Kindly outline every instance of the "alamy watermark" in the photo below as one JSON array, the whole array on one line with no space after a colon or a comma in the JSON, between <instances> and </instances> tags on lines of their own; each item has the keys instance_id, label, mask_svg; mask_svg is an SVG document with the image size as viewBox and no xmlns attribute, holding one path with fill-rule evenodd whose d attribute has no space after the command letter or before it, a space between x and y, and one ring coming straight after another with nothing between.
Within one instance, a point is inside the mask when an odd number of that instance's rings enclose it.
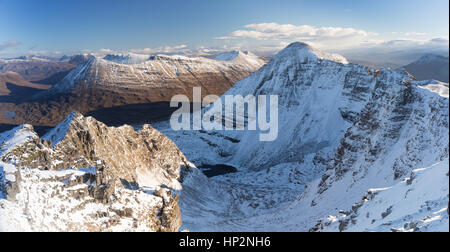
<instances>
[{"instance_id":1,"label":"alamy watermark","mask_svg":"<svg viewBox=\"0 0 450 252\"><path fill-rule=\"evenodd\" d=\"M177 95L171 98L170 106L174 108L179 106L181 102L181 107L172 114L170 121L171 128L176 131L181 130L202 130L206 131L217 130L240 130L259 131L259 140L266 142L275 141L278 136L278 95L259 95L256 97L248 94L245 98L241 95L225 95L222 100L218 95L211 95L205 96L202 101L201 87L193 87L193 100L192 103L186 95ZM209 107L208 109L201 109Z\"/></svg>"}]
</instances>

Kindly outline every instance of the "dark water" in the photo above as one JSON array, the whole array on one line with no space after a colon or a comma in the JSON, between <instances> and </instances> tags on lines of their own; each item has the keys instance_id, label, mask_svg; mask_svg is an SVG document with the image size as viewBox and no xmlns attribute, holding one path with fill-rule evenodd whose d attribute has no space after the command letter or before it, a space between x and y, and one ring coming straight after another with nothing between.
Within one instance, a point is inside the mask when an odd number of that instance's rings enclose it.
<instances>
[{"instance_id":1,"label":"dark water","mask_svg":"<svg viewBox=\"0 0 450 252\"><path fill-rule=\"evenodd\" d=\"M126 124L140 124L156 122L170 119L171 114L178 108L171 108L169 102L154 102L156 103L135 104L125 105L108 108L103 108L87 113L86 116L91 116L109 126L120 126Z\"/></svg>"},{"instance_id":2,"label":"dark water","mask_svg":"<svg viewBox=\"0 0 450 252\"><path fill-rule=\"evenodd\" d=\"M235 173L238 172L237 168L234 167L229 165L221 164L218 164L214 165L203 165L198 168L209 178L213 177L227 174L231 173Z\"/></svg>"}]
</instances>

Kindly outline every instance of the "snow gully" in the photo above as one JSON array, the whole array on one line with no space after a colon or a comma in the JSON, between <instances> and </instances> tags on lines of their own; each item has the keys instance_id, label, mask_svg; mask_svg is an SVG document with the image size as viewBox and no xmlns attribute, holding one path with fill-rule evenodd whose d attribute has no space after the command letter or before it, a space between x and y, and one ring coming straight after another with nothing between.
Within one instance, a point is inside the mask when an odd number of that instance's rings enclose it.
<instances>
[{"instance_id":1,"label":"snow gully","mask_svg":"<svg viewBox=\"0 0 450 252\"><path fill-rule=\"evenodd\" d=\"M176 108L181 102L181 107L172 114L170 121L171 128L176 131L183 130L202 130L206 131L219 130L238 130L259 131L259 140L262 142L270 142L275 141L278 137L278 95L260 95L256 97L248 94L245 98L241 95L224 95L222 100L218 95L209 95L204 97L202 102L201 87L193 87L193 100L192 105L193 111L191 114L191 102L187 96L183 95L177 95L171 98L170 106ZM268 100L271 103L267 104ZM204 110L201 109L209 107Z\"/></svg>"}]
</instances>

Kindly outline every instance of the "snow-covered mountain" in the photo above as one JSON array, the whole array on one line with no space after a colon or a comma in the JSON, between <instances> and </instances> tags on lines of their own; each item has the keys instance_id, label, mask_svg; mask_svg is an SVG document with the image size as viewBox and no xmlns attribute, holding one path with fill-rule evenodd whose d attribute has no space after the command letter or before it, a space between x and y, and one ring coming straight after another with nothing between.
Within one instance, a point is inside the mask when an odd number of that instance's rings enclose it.
<instances>
[{"instance_id":1,"label":"snow-covered mountain","mask_svg":"<svg viewBox=\"0 0 450 252\"><path fill-rule=\"evenodd\" d=\"M377 70L351 63L341 56L325 53L302 43L293 43L283 50L268 63L248 77L236 83L225 95L279 95L278 138L272 142L259 142L260 131L173 131L167 121L144 126L109 128L93 119L74 113L41 139L26 125L0 135L1 149L0 177L2 197L0 201L0 227L7 230L136 230L173 231L179 228L194 231L448 231L449 180L448 176L449 118L448 85L437 81L417 81L405 71ZM98 83L97 76L108 81L106 76L86 71L86 86L115 86L113 82ZM200 172L226 167L236 167L237 172L208 178ZM127 69L135 65L123 65L93 57L89 64ZM215 106L203 110L215 113L222 107ZM159 191L159 187L170 188L175 197L170 196L168 190ZM195 60L177 56L179 62ZM80 88L78 83L74 85L61 91ZM170 60L157 57L149 61ZM232 119L226 116L218 124ZM181 216L176 203L178 197ZM140 229L132 225L137 222Z\"/></svg>"},{"instance_id":2,"label":"snow-covered mountain","mask_svg":"<svg viewBox=\"0 0 450 252\"><path fill-rule=\"evenodd\" d=\"M303 43L293 43L282 51L258 71L235 84L225 95L257 95L264 94L279 95L279 137L273 142L259 142L259 131L185 131L181 133L171 130L167 122L153 125L176 143L187 157L199 167L226 164L236 167L240 172L215 177L207 181L186 180L181 197L181 206L185 227L195 231L307 231L314 228L318 221L330 215L339 216L339 210L347 211L362 199L371 188L399 188L403 179L408 179L415 170L434 166L441 167L438 172L431 172L410 185L406 190L415 191L403 202L393 202L404 195L402 189L392 189L393 195L385 193L380 208L392 203L392 221L384 223L382 216L371 216L375 221L372 226L354 224L350 230L362 231L399 230L408 223L419 222L424 215L436 216L448 203L448 178L443 167L448 162L449 122L448 88L445 84L433 81L416 82L406 71L377 70L354 64L349 64L342 56L326 54ZM433 230L448 231L448 213L426 220L435 223ZM430 176L440 183L439 188L433 195L423 190L430 181ZM407 211L409 201L415 200L418 206ZM427 209L427 200L439 202ZM417 199L424 195L430 199Z\"/></svg>"},{"instance_id":3,"label":"snow-covered mountain","mask_svg":"<svg viewBox=\"0 0 450 252\"><path fill-rule=\"evenodd\" d=\"M226 52L216 55L214 59L220 61L229 61L240 62L244 64L246 63L252 65L259 65L261 66L265 64L265 60L262 58L248 51L229 51L231 52Z\"/></svg>"},{"instance_id":4,"label":"snow-covered mountain","mask_svg":"<svg viewBox=\"0 0 450 252\"><path fill-rule=\"evenodd\" d=\"M449 58L441 55L433 54L425 54L417 60L403 67L406 70L413 75L416 79L420 80L424 80L433 79L441 81L448 83L449 81Z\"/></svg>"},{"instance_id":5,"label":"snow-covered mountain","mask_svg":"<svg viewBox=\"0 0 450 252\"><path fill-rule=\"evenodd\" d=\"M252 55L241 56L237 59L232 61L220 61L204 58L191 58L183 56L172 56L160 55L149 57L145 55L129 54L125 55L107 55L106 57L90 55L80 55L86 62L78 65L48 91L40 93L33 98L37 100L14 106L5 104L3 110L15 112L15 118L2 120L1 123L17 125L26 123L39 126L54 126L62 120L72 111L76 110L83 114L91 112L93 116L105 115L102 120L117 119L122 123L132 123L128 119L130 114L141 112L131 120L143 119L141 120L147 122L145 118L152 114L164 116L171 111L168 104L173 96L183 94L192 98L193 87L202 87L203 97L210 94L221 95L234 85L234 83L260 68L264 62L256 60ZM150 104L160 103L155 108ZM125 106L136 105L131 109ZM110 108L115 111L103 111Z\"/></svg>"},{"instance_id":6,"label":"snow-covered mountain","mask_svg":"<svg viewBox=\"0 0 450 252\"><path fill-rule=\"evenodd\" d=\"M0 231L178 231L181 222L177 196L173 197L170 189L180 189L184 173L195 169L178 149L175 144L150 126L146 126L137 133L129 126L110 128L92 118L86 118L78 113L72 113L65 120L43 137L39 138L30 125L24 125L0 134Z\"/></svg>"},{"instance_id":7,"label":"snow-covered mountain","mask_svg":"<svg viewBox=\"0 0 450 252\"><path fill-rule=\"evenodd\" d=\"M151 55L134 54L130 53L128 54L110 54L105 56L104 59L110 61L121 64L139 64L143 63L148 60L149 60L150 56Z\"/></svg>"},{"instance_id":8,"label":"snow-covered mountain","mask_svg":"<svg viewBox=\"0 0 450 252\"><path fill-rule=\"evenodd\" d=\"M177 55L173 56L159 55L150 57L146 55L129 54L127 55L108 55L104 58L98 57L93 57L85 64L79 66L68 75L49 92L52 93L70 92L76 89L91 88L99 89L103 88L134 89L149 90L153 91L149 98L153 101L170 101L170 97L174 95L173 90L178 90L179 94L192 93L190 89L194 86L200 86L209 92L206 93L220 95L230 88L235 82L247 76L261 67L265 62L254 60L254 56L243 57L239 57L240 60L234 60L229 62L213 60L205 58L191 58ZM168 89L170 94L166 94Z\"/></svg>"}]
</instances>

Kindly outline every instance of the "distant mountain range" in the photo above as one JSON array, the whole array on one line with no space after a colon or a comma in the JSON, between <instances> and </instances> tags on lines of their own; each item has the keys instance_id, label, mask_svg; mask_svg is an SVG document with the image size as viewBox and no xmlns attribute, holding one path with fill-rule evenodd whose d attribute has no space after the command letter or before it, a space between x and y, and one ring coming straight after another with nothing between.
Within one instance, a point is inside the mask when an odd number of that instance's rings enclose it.
<instances>
[{"instance_id":1,"label":"distant mountain range","mask_svg":"<svg viewBox=\"0 0 450 252\"><path fill-rule=\"evenodd\" d=\"M25 101L16 102L0 103L0 109L16 116L0 116L0 123L11 125L27 123L37 126L54 126L75 109L84 114L88 113L109 124L119 125L125 123L153 121L169 115L174 109L169 108L169 102L174 95L183 94L192 98L192 87L201 87L204 96L211 94L220 96L230 88L238 81L260 68L267 61L247 52L234 52L235 56L217 60L200 57L194 57L158 55L154 56L133 54L98 56L100 55L80 55L72 57L62 57L58 63L44 59L45 65L35 59L23 59L8 60L5 64L9 69L20 68L26 73L29 66L35 64L37 68L58 65L66 66L69 71L59 73L57 69L51 69L52 75L43 81L53 84L51 89L32 96L27 96Z\"/></svg>"},{"instance_id":2,"label":"distant mountain range","mask_svg":"<svg viewBox=\"0 0 450 252\"><path fill-rule=\"evenodd\" d=\"M0 59L0 73L14 72L19 74L26 80L43 84L53 84L60 80L54 76L63 76L71 70L76 67L79 62L64 61L64 62L54 59L45 58L33 56L28 56L26 57L22 57L11 59ZM48 83L48 82L52 80L52 83Z\"/></svg>"},{"instance_id":3,"label":"distant mountain range","mask_svg":"<svg viewBox=\"0 0 450 252\"><path fill-rule=\"evenodd\" d=\"M425 54L417 60L412 63L405 66L403 68L413 75L416 79L421 80L433 79L449 83L449 58L441 55L433 54Z\"/></svg>"}]
</instances>

